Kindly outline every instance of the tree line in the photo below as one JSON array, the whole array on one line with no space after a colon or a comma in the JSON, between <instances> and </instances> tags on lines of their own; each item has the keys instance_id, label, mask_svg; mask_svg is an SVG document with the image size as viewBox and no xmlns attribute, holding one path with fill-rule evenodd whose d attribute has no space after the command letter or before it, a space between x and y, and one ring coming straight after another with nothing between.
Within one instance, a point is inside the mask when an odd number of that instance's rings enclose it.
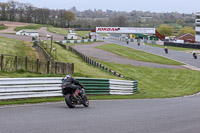
<instances>
[{"instance_id":1,"label":"tree line","mask_svg":"<svg viewBox=\"0 0 200 133\"><path fill-rule=\"evenodd\" d=\"M131 12L117 11L109 10L103 11L99 9L79 11L74 7L67 10L65 9L57 9L57 10L45 8L37 8L30 4L26 3L20 3L12 0L7 2L0 2L0 20L5 20L23 22L39 24L47 24L52 25L56 27L62 27L85 28L93 28L99 26L117 26L124 27L122 26L139 27L153 27L157 28L162 24L168 24L166 25L175 24L185 27L186 26L194 28L195 26L195 13L189 14L183 14L177 12L163 13L158 13L147 11L146 12L133 10Z\"/></svg>"},{"instance_id":2,"label":"tree line","mask_svg":"<svg viewBox=\"0 0 200 133\"><path fill-rule=\"evenodd\" d=\"M8 3L6 3L0 2L0 20L16 21L21 22L31 23L40 24L49 24L54 26L65 27L69 27L69 23L73 20L75 20L75 15L73 12L65 10L66 9L55 10L51 10L47 8L39 8L32 6L34 5L21 3L14 1L8 1Z\"/></svg>"}]
</instances>

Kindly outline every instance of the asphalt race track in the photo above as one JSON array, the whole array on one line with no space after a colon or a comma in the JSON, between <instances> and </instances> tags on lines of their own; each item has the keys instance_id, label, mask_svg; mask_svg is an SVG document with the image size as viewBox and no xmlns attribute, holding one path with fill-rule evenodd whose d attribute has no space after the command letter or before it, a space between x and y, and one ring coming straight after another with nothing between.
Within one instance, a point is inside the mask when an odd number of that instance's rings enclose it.
<instances>
[{"instance_id":1,"label":"asphalt race track","mask_svg":"<svg viewBox=\"0 0 200 133\"><path fill-rule=\"evenodd\" d=\"M196 96L186 97L181 98L159 99L131 100L110 100L94 101L90 101L90 107L86 108L82 106L78 106L73 109L67 107L64 102L54 103L35 104L8 106L0 106L0 133L200 133L200 105L199 107L200 100L200 96Z\"/></svg>"},{"instance_id":2,"label":"asphalt race track","mask_svg":"<svg viewBox=\"0 0 200 133\"><path fill-rule=\"evenodd\" d=\"M104 39L104 41L111 43L113 43L124 46L136 49L137 50L145 51L146 52L151 53L162 56L172 59L182 62L185 64L186 64L196 67L200 69L200 58L196 59L193 58L192 53L188 53L180 51L174 50L169 49L169 53L167 54L166 55L163 48L155 47L151 46L143 45L138 46L137 43L131 42L127 45L126 42L121 41L117 40L109 39ZM100 36L98 39L102 40L102 39Z\"/></svg>"}]
</instances>

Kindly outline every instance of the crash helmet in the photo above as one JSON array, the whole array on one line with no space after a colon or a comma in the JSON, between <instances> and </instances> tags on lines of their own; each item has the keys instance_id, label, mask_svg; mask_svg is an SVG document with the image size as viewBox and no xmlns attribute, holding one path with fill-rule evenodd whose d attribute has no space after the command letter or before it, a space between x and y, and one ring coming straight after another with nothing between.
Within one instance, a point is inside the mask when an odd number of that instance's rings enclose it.
<instances>
[{"instance_id":1,"label":"crash helmet","mask_svg":"<svg viewBox=\"0 0 200 133\"><path fill-rule=\"evenodd\" d=\"M72 76L69 74L65 76L68 78Z\"/></svg>"}]
</instances>

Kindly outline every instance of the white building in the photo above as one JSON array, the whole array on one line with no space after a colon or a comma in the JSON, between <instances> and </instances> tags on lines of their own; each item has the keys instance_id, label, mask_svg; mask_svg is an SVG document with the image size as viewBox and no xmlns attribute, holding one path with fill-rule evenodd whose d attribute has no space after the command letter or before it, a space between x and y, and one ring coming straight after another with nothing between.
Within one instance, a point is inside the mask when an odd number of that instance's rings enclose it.
<instances>
[{"instance_id":1,"label":"white building","mask_svg":"<svg viewBox=\"0 0 200 133\"><path fill-rule=\"evenodd\" d=\"M195 19L196 27L195 29L196 33L195 40L196 42L200 42L200 12L196 12L196 21Z\"/></svg>"},{"instance_id":2,"label":"white building","mask_svg":"<svg viewBox=\"0 0 200 133\"><path fill-rule=\"evenodd\" d=\"M16 32L16 35L22 35L31 36L35 37L35 36L39 37L39 32L35 30L29 29L23 29L21 30Z\"/></svg>"}]
</instances>

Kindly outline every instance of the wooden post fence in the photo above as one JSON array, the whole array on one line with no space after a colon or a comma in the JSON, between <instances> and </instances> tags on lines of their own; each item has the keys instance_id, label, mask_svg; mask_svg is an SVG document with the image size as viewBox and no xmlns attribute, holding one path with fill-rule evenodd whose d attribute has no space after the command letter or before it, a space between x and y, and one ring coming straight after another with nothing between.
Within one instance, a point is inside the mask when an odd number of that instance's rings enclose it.
<instances>
[{"instance_id":1,"label":"wooden post fence","mask_svg":"<svg viewBox=\"0 0 200 133\"><path fill-rule=\"evenodd\" d=\"M30 59L27 57L16 56L8 55L0 55L0 71L4 71L9 72L16 71L20 69L24 69L26 71L34 72L38 73L51 74L49 73L56 74L73 74L74 72L74 64L72 63L67 63L55 61L47 60L34 59Z\"/></svg>"},{"instance_id":2,"label":"wooden post fence","mask_svg":"<svg viewBox=\"0 0 200 133\"><path fill-rule=\"evenodd\" d=\"M4 55L1 55L1 71L3 71L3 63L4 59L3 61Z\"/></svg>"}]
</instances>

